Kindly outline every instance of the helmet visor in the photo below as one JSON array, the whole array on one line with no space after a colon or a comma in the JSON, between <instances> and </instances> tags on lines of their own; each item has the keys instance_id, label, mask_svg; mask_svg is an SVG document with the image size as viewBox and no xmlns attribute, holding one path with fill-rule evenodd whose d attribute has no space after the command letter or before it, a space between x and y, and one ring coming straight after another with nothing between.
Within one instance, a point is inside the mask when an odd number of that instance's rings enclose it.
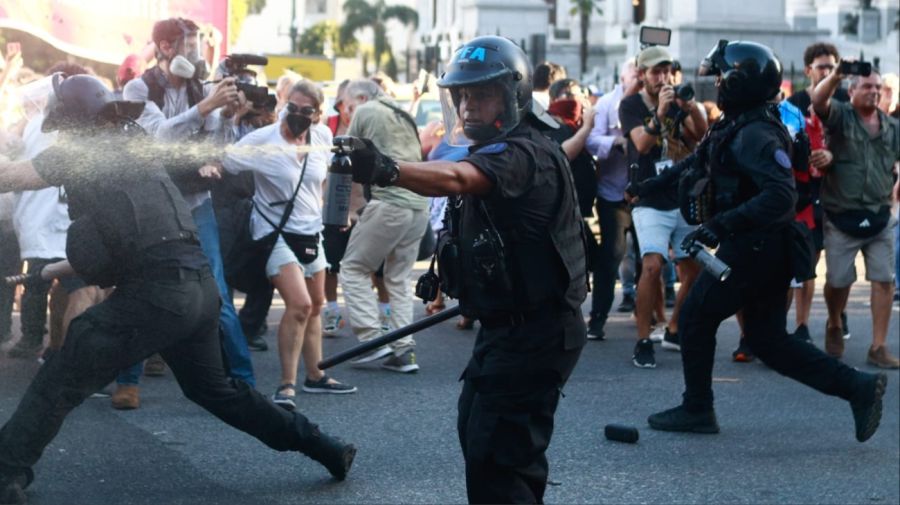
<instances>
[{"instance_id":1,"label":"helmet visor","mask_svg":"<svg viewBox=\"0 0 900 505\"><path fill-rule=\"evenodd\" d=\"M441 106L443 118L444 132L443 138L448 145L458 147L471 145L471 140L465 136L462 126L462 122L459 117L450 89L446 88L439 88Z\"/></svg>"},{"instance_id":2,"label":"helmet visor","mask_svg":"<svg viewBox=\"0 0 900 505\"><path fill-rule=\"evenodd\" d=\"M441 88L442 111L449 144L459 146L487 142L508 132L517 126L520 119L515 95L502 79L486 83L468 86Z\"/></svg>"}]
</instances>

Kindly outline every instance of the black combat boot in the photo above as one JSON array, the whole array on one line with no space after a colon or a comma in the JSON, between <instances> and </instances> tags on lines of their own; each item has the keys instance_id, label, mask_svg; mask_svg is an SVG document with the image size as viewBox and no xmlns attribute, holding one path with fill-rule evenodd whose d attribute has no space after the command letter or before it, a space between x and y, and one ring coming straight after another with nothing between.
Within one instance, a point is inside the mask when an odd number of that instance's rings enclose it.
<instances>
[{"instance_id":1,"label":"black combat boot","mask_svg":"<svg viewBox=\"0 0 900 505\"><path fill-rule=\"evenodd\" d=\"M714 434L719 433L719 428L714 410L710 408L708 411L698 412L692 412L687 410L682 404L674 408L654 414L648 417L648 423L654 430L688 432L708 434Z\"/></svg>"},{"instance_id":2,"label":"black combat boot","mask_svg":"<svg viewBox=\"0 0 900 505\"><path fill-rule=\"evenodd\" d=\"M887 383L887 376L884 372L875 374L867 374L866 383L861 392L851 403L855 426L856 439L860 442L864 442L870 438L878 428L882 414L882 398L885 392Z\"/></svg>"},{"instance_id":3,"label":"black combat boot","mask_svg":"<svg viewBox=\"0 0 900 505\"><path fill-rule=\"evenodd\" d=\"M312 433L303 439L301 451L312 459L323 465L335 479L342 481L346 478L356 453L355 445L345 443L340 439L321 432L317 427L313 425Z\"/></svg>"},{"instance_id":4,"label":"black combat boot","mask_svg":"<svg viewBox=\"0 0 900 505\"><path fill-rule=\"evenodd\" d=\"M34 476L31 468L13 467L0 464L0 505L19 505L27 503L24 491L33 480Z\"/></svg>"}]
</instances>

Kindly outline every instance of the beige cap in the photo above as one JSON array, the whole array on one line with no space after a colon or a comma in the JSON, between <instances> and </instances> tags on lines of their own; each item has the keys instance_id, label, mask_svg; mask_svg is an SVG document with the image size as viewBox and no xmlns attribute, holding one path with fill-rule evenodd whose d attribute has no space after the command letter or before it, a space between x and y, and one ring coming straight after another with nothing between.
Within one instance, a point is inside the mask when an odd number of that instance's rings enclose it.
<instances>
[{"instance_id":1,"label":"beige cap","mask_svg":"<svg viewBox=\"0 0 900 505\"><path fill-rule=\"evenodd\" d=\"M637 62L639 68L650 68L663 63L671 63L673 59L667 49L661 46L650 46L645 49L638 55Z\"/></svg>"}]
</instances>

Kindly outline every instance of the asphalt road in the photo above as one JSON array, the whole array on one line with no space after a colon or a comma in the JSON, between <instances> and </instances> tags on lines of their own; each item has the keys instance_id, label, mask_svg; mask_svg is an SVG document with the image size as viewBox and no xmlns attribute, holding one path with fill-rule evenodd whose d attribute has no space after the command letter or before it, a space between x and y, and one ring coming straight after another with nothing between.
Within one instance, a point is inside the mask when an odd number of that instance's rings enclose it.
<instances>
[{"instance_id":1,"label":"asphalt road","mask_svg":"<svg viewBox=\"0 0 900 505\"><path fill-rule=\"evenodd\" d=\"M299 454L273 452L252 438L230 428L184 399L170 373L163 378L143 378L141 409L127 412L112 410L108 399L90 399L72 413L36 468L37 479L28 492L30 504L116 504L460 503L466 501L463 466L455 431L456 401L460 386L457 380L470 352L475 333L459 330L449 321L417 335L419 373L405 376L373 366L358 368L341 365L332 374L359 387L359 393L343 396L298 394L298 407L325 430L355 443L359 450L352 472L344 483L334 482L322 467ZM847 402L819 394L772 371L760 363L736 364L729 359L739 337L734 319L723 324L719 334L714 384L720 435L692 435L655 432L646 427L646 415L678 404L683 385L679 355L658 349L656 370L637 369L630 364L635 329L629 315L613 314L606 342L589 342L567 387L556 418L556 429L549 453L552 480L545 497L548 503L756 503L879 504L900 503L900 382L897 371L890 372L881 428L869 442L860 445L854 438L851 412ZM869 371L864 359L872 335L867 286L861 284L852 292L849 308L852 337L847 343L845 362ZM10 417L38 364L0 357L0 423ZM277 354L273 350L253 355L260 389L270 395L278 381ZM612 422L634 425L640 430L640 441L633 445L604 440L603 426ZM812 335L817 345L823 345L825 311L820 288L813 309ZM345 329L343 337L325 340L326 355L350 347L355 341ZM896 304L889 334L890 349L900 353ZM281 309L276 306L270 315L270 344ZM422 317L422 305L416 305L417 317Z\"/></svg>"}]
</instances>

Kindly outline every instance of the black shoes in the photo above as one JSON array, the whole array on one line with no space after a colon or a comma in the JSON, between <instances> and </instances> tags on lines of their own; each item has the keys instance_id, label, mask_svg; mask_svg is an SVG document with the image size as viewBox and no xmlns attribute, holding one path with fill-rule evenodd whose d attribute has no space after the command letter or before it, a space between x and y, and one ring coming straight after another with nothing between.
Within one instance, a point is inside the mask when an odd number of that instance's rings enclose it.
<instances>
[{"instance_id":1,"label":"black shoes","mask_svg":"<svg viewBox=\"0 0 900 505\"><path fill-rule=\"evenodd\" d=\"M865 392L860 395L862 397L850 402L854 418L856 439L860 442L864 442L870 438L878 428L882 414L882 398L885 392L887 383L887 374L880 372L874 375L869 374L871 384L867 387Z\"/></svg>"},{"instance_id":2,"label":"black shoes","mask_svg":"<svg viewBox=\"0 0 900 505\"><path fill-rule=\"evenodd\" d=\"M302 452L325 467L334 478L341 481L345 479L352 465L357 450L354 445L345 443L340 439L323 433L317 428L315 428L307 447Z\"/></svg>"},{"instance_id":3,"label":"black shoes","mask_svg":"<svg viewBox=\"0 0 900 505\"><path fill-rule=\"evenodd\" d=\"M741 363L748 363L753 361L755 357L751 349L744 336L741 336L738 348L732 353L733 361Z\"/></svg>"},{"instance_id":4,"label":"black shoes","mask_svg":"<svg viewBox=\"0 0 900 505\"><path fill-rule=\"evenodd\" d=\"M664 331L663 338L661 342L661 347L664 349L673 351L680 352L681 349L680 344L680 338L678 332L672 333L669 330L667 326Z\"/></svg>"},{"instance_id":5,"label":"black shoes","mask_svg":"<svg viewBox=\"0 0 900 505\"><path fill-rule=\"evenodd\" d=\"M34 476L32 470L28 468L9 467L4 465L0 465L0 505L20 505L26 503L26 497L24 491L30 484L33 480Z\"/></svg>"},{"instance_id":6,"label":"black shoes","mask_svg":"<svg viewBox=\"0 0 900 505\"><path fill-rule=\"evenodd\" d=\"M847 340L851 338L851 334L848 323L848 317L846 312L841 312L842 332L842 336L843 340Z\"/></svg>"},{"instance_id":7,"label":"black shoes","mask_svg":"<svg viewBox=\"0 0 900 505\"><path fill-rule=\"evenodd\" d=\"M653 347L653 342L649 339L642 339L637 342L634 349L633 359L632 359L634 366L641 368L656 368L655 355Z\"/></svg>"},{"instance_id":8,"label":"black shoes","mask_svg":"<svg viewBox=\"0 0 900 505\"><path fill-rule=\"evenodd\" d=\"M811 343L812 343L812 339L806 324L800 324L792 335L794 338Z\"/></svg>"},{"instance_id":9,"label":"black shoes","mask_svg":"<svg viewBox=\"0 0 900 505\"><path fill-rule=\"evenodd\" d=\"M601 341L605 340L605 334L604 327L605 323L599 320L592 317L588 322L587 337L588 340L597 340Z\"/></svg>"},{"instance_id":10,"label":"black shoes","mask_svg":"<svg viewBox=\"0 0 900 505\"><path fill-rule=\"evenodd\" d=\"M657 413L653 414L648 417L648 423L652 429L664 431L690 432L694 433L711 434L719 433L719 427L716 418L715 413L713 409L703 412L695 413L687 411L684 406L680 406Z\"/></svg>"},{"instance_id":11,"label":"black shoes","mask_svg":"<svg viewBox=\"0 0 900 505\"><path fill-rule=\"evenodd\" d=\"M616 312L622 313L626 313L635 311L635 299L633 295L624 295L622 301L618 307Z\"/></svg>"},{"instance_id":12,"label":"black shoes","mask_svg":"<svg viewBox=\"0 0 900 505\"><path fill-rule=\"evenodd\" d=\"M676 293L674 287L665 287L665 308L674 308L676 301Z\"/></svg>"},{"instance_id":13,"label":"black shoes","mask_svg":"<svg viewBox=\"0 0 900 505\"><path fill-rule=\"evenodd\" d=\"M243 328L248 347L252 351L257 351L262 352L268 350L268 345L262 337L268 331L268 327L267 323L263 323L256 331L249 331L247 328Z\"/></svg>"}]
</instances>

